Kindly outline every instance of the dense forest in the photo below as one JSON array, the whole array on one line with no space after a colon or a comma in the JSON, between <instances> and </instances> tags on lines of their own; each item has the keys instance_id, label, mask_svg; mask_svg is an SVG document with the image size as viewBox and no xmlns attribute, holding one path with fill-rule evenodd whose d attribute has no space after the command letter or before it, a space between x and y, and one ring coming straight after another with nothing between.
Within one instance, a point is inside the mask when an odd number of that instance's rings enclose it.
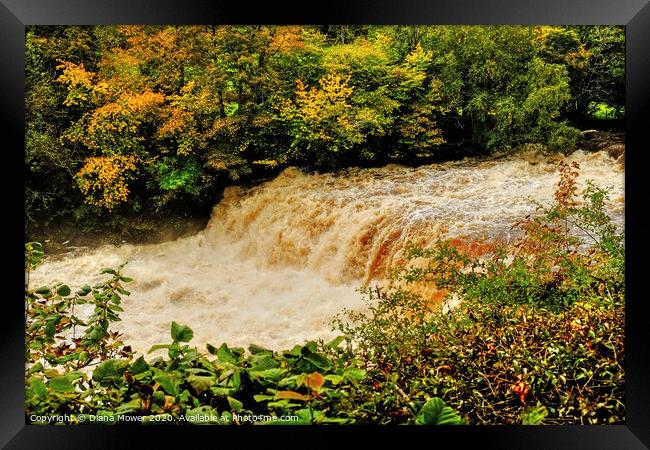
<instances>
[{"instance_id":1,"label":"dense forest","mask_svg":"<svg viewBox=\"0 0 650 450\"><path fill-rule=\"evenodd\" d=\"M36 229L59 223L72 223L83 229L149 230L157 218L170 215L207 214L226 185L267 178L292 165L308 170L328 171L343 167L382 165L389 161L410 162L426 159L449 159L536 144L552 151L570 151L579 136L578 130L594 118L621 118L624 114L624 31L623 27L585 26L69 26L29 26L26 32L26 85L25 222L28 235L41 236Z\"/></svg>"},{"instance_id":2,"label":"dense forest","mask_svg":"<svg viewBox=\"0 0 650 450\"><path fill-rule=\"evenodd\" d=\"M624 145L620 134L600 132L622 127L625 115L625 29L612 26L321 26L30 26L26 27L25 272L25 422L30 424L137 423L201 424L513 424L517 425L618 424L625 423L625 302ZM141 245L165 223L211 220L192 236ZM93 235L89 242L67 246L66 226L75 236ZM48 255L51 236L64 250L54 257ZM96 245L112 233L120 245Z\"/></svg>"}]
</instances>

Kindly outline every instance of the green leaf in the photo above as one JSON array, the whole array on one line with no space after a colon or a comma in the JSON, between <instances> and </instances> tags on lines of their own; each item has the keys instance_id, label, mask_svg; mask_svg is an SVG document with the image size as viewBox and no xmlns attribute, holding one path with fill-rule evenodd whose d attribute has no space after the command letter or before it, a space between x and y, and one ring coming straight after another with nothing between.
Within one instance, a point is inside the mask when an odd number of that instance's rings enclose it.
<instances>
[{"instance_id":1,"label":"green leaf","mask_svg":"<svg viewBox=\"0 0 650 450\"><path fill-rule=\"evenodd\" d=\"M48 369L44 370L44 373L47 378L53 378L58 376L61 374L55 369Z\"/></svg>"},{"instance_id":2,"label":"green leaf","mask_svg":"<svg viewBox=\"0 0 650 450\"><path fill-rule=\"evenodd\" d=\"M318 345L315 341L307 341L301 348L301 352L304 356L305 352L308 352L312 353L316 352Z\"/></svg>"},{"instance_id":3,"label":"green leaf","mask_svg":"<svg viewBox=\"0 0 650 450\"><path fill-rule=\"evenodd\" d=\"M294 408L298 408L302 406L303 406L303 404L290 401L291 400L281 399L283 400L272 401L267 403L266 407L274 409L275 408L283 409Z\"/></svg>"},{"instance_id":4,"label":"green leaf","mask_svg":"<svg viewBox=\"0 0 650 450\"><path fill-rule=\"evenodd\" d=\"M350 367L345 370L344 375L350 379L354 380L355 381L360 381L364 379L366 375L366 371L363 369L352 367Z\"/></svg>"},{"instance_id":5,"label":"green leaf","mask_svg":"<svg viewBox=\"0 0 650 450\"><path fill-rule=\"evenodd\" d=\"M186 389L184 389L177 398L183 403L188 403L191 395L189 391ZM177 385L178 386L179 386L178 382Z\"/></svg>"},{"instance_id":6,"label":"green leaf","mask_svg":"<svg viewBox=\"0 0 650 450\"><path fill-rule=\"evenodd\" d=\"M232 385L235 390L239 390L241 387L241 371L239 370L235 370L232 377Z\"/></svg>"},{"instance_id":7,"label":"green leaf","mask_svg":"<svg viewBox=\"0 0 650 450\"><path fill-rule=\"evenodd\" d=\"M522 425L541 425L548 414L548 411L545 406L539 404L534 407L529 407L525 408L521 415Z\"/></svg>"},{"instance_id":8,"label":"green leaf","mask_svg":"<svg viewBox=\"0 0 650 450\"><path fill-rule=\"evenodd\" d=\"M212 345L208 343L207 342L206 347L209 353L213 355L217 355L218 349Z\"/></svg>"},{"instance_id":9,"label":"green leaf","mask_svg":"<svg viewBox=\"0 0 650 450\"><path fill-rule=\"evenodd\" d=\"M45 286L42 286L34 291L35 293L40 294L45 296L51 294L49 287Z\"/></svg>"},{"instance_id":10,"label":"green leaf","mask_svg":"<svg viewBox=\"0 0 650 450\"><path fill-rule=\"evenodd\" d=\"M39 397L43 399L47 397L47 388L45 384L41 378L32 378L31 381L31 387L33 392Z\"/></svg>"},{"instance_id":11,"label":"green leaf","mask_svg":"<svg viewBox=\"0 0 650 450\"><path fill-rule=\"evenodd\" d=\"M126 403L119 405L115 411L116 414L121 415L140 412L142 408L142 403L141 398L137 397Z\"/></svg>"},{"instance_id":12,"label":"green leaf","mask_svg":"<svg viewBox=\"0 0 650 450\"><path fill-rule=\"evenodd\" d=\"M47 321L44 329L45 333L48 337L53 337L56 332L56 328L62 317L63 316L57 316Z\"/></svg>"},{"instance_id":13,"label":"green leaf","mask_svg":"<svg viewBox=\"0 0 650 450\"><path fill-rule=\"evenodd\" d=\"M37 363L30 368L29 369L27 374L30 375L34 374L33 373L42 371L44 367L43 366L41 362Z\"/></svg>"},{"instance_id":14,"label":"green leaf","mask_svg":"<svg viewBox=\"0 0 650 450\"><path fill-rule=\"evenodd\" d=\"M284 351L283 354L286 357L299 357L303 354L301 352L302 348L303 347L299 345L295 345L290 351Z\"/></svg>"},{"instance_id":15,"label":"green leaf","mask_svg":"<svg viewBox=\"0 0 650 450\"><path fill-rule=\"evenodd\" d=\"M236 412L241 410L243 407L243 403L236 399L232 397L228 396L227 399L231 410Z\"/></svg>"},{"instance_id":16,"label":"green leaf","mask_svg":"<svg viewBox=\"0 0 650 450\"><path fill-rule=\"evenodd\" d=\"M165 395L163 391L154 391L152 395L152 400L155 404L160 405L164 405L165 401Z\"/></svg>"},{"instance_id":17,"label":"green leaf","mask_svg":"<svg viewBox=\"0 0 650 450\"><path fill-rule=\"evenodd\" d=\"M159 375L153 378L161 387L166 393L170 395L174 395L174 396L178 394L177 387L177 383L173 379L166 375Z\"/></svg>"},{"instance_id":18,"label":"green leaf","mask_svg":"<svg viewBox=\"0 0 650 450\"><path fill-rule=\"evenodd\" d=\"M309 409L296 410L294 414L298 417L298 421L293 421L283 422L283 424L292 425L307 425L312 423L312 414Z\"/></svg>"},{"instance_id":19,"label":"green leaf","mask_svg":"<svg viewBox=\"0 0 650 450\"><path fill-rule=\"evenodd\" d=\"M350 424L355 422L353 418L339 418L327 417L323 417L321 420L322 423L346 424Z\"/></svg>"},{"instance_id":20,"label":"green leaf","mask_svg":"<svg viewBox=\"0 0 650 450\"><path fill-rule=\"evenodd\" d=\"M251 370L260 371L279 367L279 362L274 359L271 354L267 353L258 353L249 357L249 362L251 365Z\"/></svg>"},{"instance_id":21,"label":"green leaf","mask_svg":"<svg viewBox=\"0 0 650 450\"><path fill-rule=\"evenodd\" d=\"M71 291L70 287L66 285L62 285L57 288L57 294L63 297L70 295Z\"/></svg>"},{"instance_id":22,"label":"green leaf","mask_svg":"<svg viewBox=\"0 0 650 450\"><path fill-rule=\"evenodd\" d=\"M345 336L338 336L324 345L326 346L324 347L332 349L337 348L340 344L345 338Z\"/></svg>"},{"instance_id":23,"label":"green leaf","mask_svg":"<svg viewBox=\"0 0 650 450\"><path fill-rule=\"evenodd\" d=\"M421 409L416 419L416 424L421 425L459 425L464 423L461 417L451 408L445 405L443 401L437 397L435 397L428 400Z\"/></svg>"},{"instance_id":24,"label":"green leaf","mask_svg":"<svg viewBox=\"0 0 650 450\"><path fill-rule=\"evenodd\" d=\"M249 350L251 354L264 353L273 353L272 350L270 350L254 344L252 344L249 346Z\"/></svg>"},{"instance_id":25,"label":"green leaf","mask_svg":"<svg viewBox=\"0 0 650 450\"><path fill-rule=\"evenodd\" d=\"M171 327L171 336L174 341L181 342L189 342L193 338L194 334L192 329L187 326L179 324L175 322L172 322Z\"/></svg>"},{"instance_id":26,"label":"green leaf","mask_svg":"<svg viewBox=\"0 0 650 450\"><path fill-rule=\"evenodd\" d=\"M324 377L324 378L326 381L330 381L333 385L337 385L341 383L343 380L344 379L343 376L338 375L334 374L329 374Z\"/></svg>"},{"instance_id":27,"label":"green leaf","mask_svg":"<svg viewBox=\"0 0 650 450\"><path fill-rule=\"evenodd\" d=\"M233 352L231 352L226 343L223 343L217 351L217 356L220 361L225 363L225 362L234 364L238 364L238 360Z\"/></svg>"},{"instance_id":28,"label":"green leaf","mask_svg":"<svg viewBox=\"0 0 650 450\"><path fill-rule=\"evenodd\" d=\"M187 421L192 424L196 425L217 424L222 423L221 418L217 410L209 406L205 405L188 410L185 414Z\"/></svg>"},{"instance_id":29,"label":"green leaf","mask_svg":"<svg viewBox=\"0 0 650 450\"><path fill-rule=\"evenodd\" d=\"M272 369L258 370L253 370L249 371L250 377L255 377L272 380L273 381L278 381L282 376L286 372L280 368L270 368Z\"/></svg>"},{"instance_id":30,"label":"green leaf","mask_svg":"<svg viewBox=\"0 0 650 450\"><path fill-rule=\"evenodd\" d=\"M142 355L135 361L134 361L130 368L131 372L134 374L138 374L148 370L149 366Z\"/></svg>"},{"instance_id":31,"label":"green leaf","mask_svg":"<svg viewBox=\"0 0 650 450\"><path fill-rule=\"evenodd\" d=\"M53 378L48 381L48 386L53 390L60 392L74 392L75 390L74 386L68 376L58 376Z\"/></svg>"},{"instance_id":32,"label":"green leaf","mask_svg":"<svg viewBox=\"0 0 650 450\"><path fill-rule=\"evenodd\" d=\"M227 411L223 411L221 414L220 418L220 422L223 424L228 425L232 424L233 420L233 416L231 412Z\"/></svg>"},{"instance_id":33,"label":"green leaf","mask_svg":"<svg viewBox=\"0 0 650 450\"><path fill-rule=\"evenodd\" d=\"M57 360L59 364L71 361L72 360L74 360L79 359L80 355L79 353L71 353L69 354L59 358Z\"/></svg>"},{"instance_id":34,"label":"green leaf","mask_svg":"<svg viewBox=\"0 0 650 450\"><path fill-rule=\"evenodd\" d=\"M213 386L210 390L215 396L220 397L225 397L229 395L233 394L233 390L229 388L221 387L217 386Z\"/></svg>"},{"instance_id":35,"label":"green leaf","mask_svg":"<svg viewBox=\"0 0 650 450\"><path fill-rule=\"evenodd\" d=\"M318 353L311 351L308 347L304 346L302 350L302 354L304 358L318 368L325 370L331 368L331 363L328 358Z\"/></svg>"},{"instance_id":36,"label":"green leaf","mask_svg":"<svg viewBox=\"0 0 650 450\"><path fill-rule=\"evenodd\" d=\"M99 364L99 365L93 372L93 380L101 384L105 384L118 381L121 379L128 362L123 360L108 360Z\"/></svg>"},{"instance_id":37,"label":"green leaf","mask_svg":"<svg viewBox=\"0 0 650 450\"><path fill-rule=\"evenodd\" d=\"M209 390L212 386L216 384L216 377L212 376L194 375L189 375L186 379L187 381L195 390L199 394Z\"/></svg>"},{"instance_id":38,"label":"green leaf","mask_svg":"<svg viewBox=\"0 0 650 450\"><path fill-rule=\"evenodd\" d=\"M147 353L151 353L157 350L162 349L168 349L174 346L170 344L155 344L149 349Z\"/></svg>"},{"instance_id":39,"label":"green leaf","mask_svg":"<svg viewBox=\"0 0 650 450\"><path fill-rule=\"evenodd\" d=\"M81 289L76 292L77 295L84 296L91 292L92 288L89 285L85 284Z\"/></svg>"}]
</instances>

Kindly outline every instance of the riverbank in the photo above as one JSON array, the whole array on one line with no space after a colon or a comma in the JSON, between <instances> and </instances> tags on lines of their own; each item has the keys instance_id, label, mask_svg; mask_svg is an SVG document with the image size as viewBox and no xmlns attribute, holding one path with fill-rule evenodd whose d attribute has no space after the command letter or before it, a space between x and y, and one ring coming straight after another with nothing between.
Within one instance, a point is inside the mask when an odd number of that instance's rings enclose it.
<instances>
[{"instance_id":1,"label":"riverbank","mask_svg":"<svg viewBox=\"0 0 650 450\"><path fill-rule=\"evenodd\" d=\"M116 227L97 228L90 230L83 230L77 225L73 223L61 223L45 227L33 227L26 240L39 242L43 244L46 254L53 256L101 247L107 245L140 244L157 244L193 235L204 229L209 220L209 215L197 215L191 216L185 215L145 218L136 219L127 226Z\"/></svg>"}]
</instances>

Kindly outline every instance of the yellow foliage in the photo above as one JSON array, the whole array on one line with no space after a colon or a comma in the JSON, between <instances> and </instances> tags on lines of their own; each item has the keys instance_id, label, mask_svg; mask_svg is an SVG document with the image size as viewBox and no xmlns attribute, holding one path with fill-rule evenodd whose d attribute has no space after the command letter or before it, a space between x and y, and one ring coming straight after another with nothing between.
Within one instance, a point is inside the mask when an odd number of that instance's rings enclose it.
<instances>
[{"instance_id":1,"label":"yellow foliage","mask_svg":"<svg viewBox=\"0 0 650 450\"><path fill-rule=\"evenodd\" d=\"M405 63L409 66L422 70L426 68L432 61L433 55L432 51L423 49L420 43L417 43L416 48L405 57Z\"/></svg>"},{"instance_id":2,"label":"yellow foliage","mask_svg":"<svg viewBox=\"0 0 650 450\"><path fill-rule=\"evenodd\" d=\"M441 129L437 127L435 120L430 115L430 111L425 108L417 107L413 112L404 118L402 124L399 128L402 135L402 142L421 150L429 149L445 142Z\"/></svg>"},{"instance_id":3,"label":"yellow foliage","mask_svg":"<svg viewBox=\"0 0 650 450\"><path fill-rule=\"evenodd\" d=\"M95 84L96 74L85 69L83 64L75 64L71 62L59 61L62 63L57 66L57 70L63 70L62 74L57 78L57 82L64 84L68 86L68 95L64 101L64 105L69 106L82 104L87 102L93 100L93 97L104 95L108 92L108 83L102 82Z\"/></svg>"},{"instance_id":4,"label":"yellow foliage","mask_svg":"<svg viewBox=\"0 0 650 450\"><path fill-rule=\"evenodd\" d=\"M574 51L569 51L559 57L568 65L578 69L585 69L588 65L591 54L584 44L579 42L576 35L573 42L578 48ZM549 39L552 39L554 35L567 32L564 28L559 26L540 26L533 29L533 34L534 38L538 43L542 49L549 51Z\"/></svg>"},{"instance_id":5,"label":"yellow foliage","mask_svg":"<svg viewBox=\"0 0 650 450\"><path fill-rule=\"evenodd\" d=\"M370 60L379 65L388 63L388 59L387 55L382 47L380 47L381 42L374 42L361 38L356 40L351 44L346 44L332 47L328 50L324 61L324 65L329 71L345 73L349 71L351 66L360 65L367 65Z\"/></svg>"},{"instance_id":6,"label":"yellow foliage","mask_svg":"<svg viewBox=\"0 0 650 450\"><path fill-rule=\"evenodd\" d=\"M378 116L370 110L353 106L352 99L354 90L349 84L350 76L344 76L334 73L329 73L320 79L317 86L307 88L301 80L296 80L295 101L286 100L281 106L281 113L284 118L293 121L297 124L297 132L302 140L311 144L316 142L331 144L328 148L329 151L338 151L342 148L346 148L355 143L363 143L365 136L362 127L368 124L375 124Z\"/></svg>"},{"instance_id":7,"label":"yellow foliage","mask_svg":"<svg viewBox=\"0 0 650 450\"><path fill-rule=\"evenodd\" d=\"M253 164L262 165L268 166L272 168L277 166L278 164L279 163L275 160L256 160L258 161L253 161Z\"/></svg>"},{"instance_id":8,"label":"yellow foliage","mask_svg":"<svg viewBox=\"0 0 650 450\"><path fill-rule=\"evenodd\" d=\"M165 98L163 94L150 92L144 92L139 94L124 94L117 101L108 103L94 110L88 120L85 134L77 136L80 140L91 149L99 149L106 152L117 150L112 148L106 148L107 142L111 143L120 135L124 140L128 137L133 137L137 133L139 125L144 121L144 117L164 102ZM114 137L106 141L108 136Z\"/></svg>"},{"instance_id":9,"label":"yellow foliage","mask_svg":"<svg viewBox=\"0 0 650 450\"><path fill-rule=\"evenodd\" d=\"M589 63L589 58L591 57L591 53L587 50L584 44L581 44L577 50L573 52L568 52L564 57L564 61L569 65L579 69L585 69Z\"/></svg>"},{"instance_id":10,"label":"yellow foliage","mask_svg":"<svg viewBox=\"0 0 650 450\"><path fill-rule=\"evenodd\" d=\"M84 165L75 176L79 188L86 197L85 202L92 205L111 210L119 204L127 201L129 190L127 183L127 179L131 178L132 174L136 169L136 158L131 155L113 155L87 158Z\"/></svg>"},{"instance_id":11,"label":"yellow foliage","mask_svg":"<svg viewBox=\"0 0 650 450\"><path fill-rule=\"evenodd\" d=\"M268 46L269 52L273 53L277 52L282 53L287 53L305 48L305 44L302 38L301 28L297 26L282 26L277 28L271 37Z\"/></svg>"},{"instance_id":12,"label":"yellow foliage","mask_svg":"<svg viewBox=\"0 0 650 450\"><path fill-rule=\"evenodd\" d=\"M56 68L58 70L63 70L62 74L59 78L59 82L66 84L82 85L89 88L92 86L93 80L96 75L93 73L85 70L83 63L78 65L71 62L62 61Z\"/></svg>"},{"instance_id":13,"label":"yellow foliage","mask_svg":"<svg viewBox=\"0 0 650 450\"><path fill-rule=\"evenodd\" d=\"M186 33L190 35L194 34L200 29L197 27L150 27L135 25L120 26L119 29L127 38L129 53L140 60L150 60L154 59L180 61L190 57L189 48L183 44L183 35Z\"/></svg>"},{"instance_id":14,"label":"yellow foliage","mask_svg":"<svg viewBox=\"0 0 650 450\"><path fill-rule=\"evenodd\" d=\"M117 84L131 91L152 90L161 89L165 91L173 91L179 75L179 70L185 61L192 56L192 44L194 37L198 32L199 27L190 26L186 27L172 27L131 25L127 26L117 26L118 30L126 40L126 45L114 48L102 56L100 68L104 76L111 79L111 84ZM141 68L150 64L157 68L155 75L148 74Z\"/></svg>"},{"instance_id":15,"label":"yellow foliage","mask_svg":"<svg viewBox=\"0 0 650 450\"><path fill-rule=\"evenodd\" d=\"M340 125L346 128L349 128L348 120L344 113L352 107L348 102L352 94L353 90L348 84L350 77L344 77L334 74L328 74L319 80L319 88L314 87L307 89L301 80L297 80L296 100L301 116L305 122L316 124L332 116L336 116Z\"/></svg>"},{"instance_id":16,"label":"yellow foliage","mask_svg":"<svg viewBox=\"0 0 650 450\"><path fill-rule=\"evenodd\" d=\"M192 114L179 108L170 108L167 118L157 131L159 136L163 138L176 136L183 132L192 118Z\"/></svg>"},{"instance_id":17,"label":"yellow foliage","mask_svg":"<svg viewBox=\"0 0 650 450\"><path fill-rule=\"evenodd\" d=\"M374 45L378 48L385 54L389 53L388 52L394 44L394 39L390 35L380 32L376 34L374 41Z\"/></svg>"}]
</instances>

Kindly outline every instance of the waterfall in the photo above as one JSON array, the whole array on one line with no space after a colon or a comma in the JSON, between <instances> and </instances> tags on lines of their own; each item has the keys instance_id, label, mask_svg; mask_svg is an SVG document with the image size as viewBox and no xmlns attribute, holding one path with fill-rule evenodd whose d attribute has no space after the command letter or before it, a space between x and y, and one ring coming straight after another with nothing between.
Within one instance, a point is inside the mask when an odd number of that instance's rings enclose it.
<instances>
[{"instance_id":1,"label":"waterfall","mask_svg":"<svg viewBox=\"0 0 650 450\"><path fill-rule=\"evenodd\" d=\"M334 337L329 324L332 317L343 309L364 309L363 298L355 289L383 279L409 242L427 245L440 238L454 238L475 250L496 238L506 242L516 237L512 224L535 210L535 202L550 205L558 178L558 161L563 159L580 163L579 189L589 178L601 187L612 186L611 200L607 207L618 225L623 228L624 204L624 168L604 152L590 153L579 151L567 157L515 156L490 160L467 160L409 168L395 165L371 169L347 169L331 174L305 174L291 167L272 180L251 188L230 187L216 206L206 229L193 236L154 245L103 246L49 259L32 274L31 287L63 280L73 288L99 280L98 270L128 261L123 272L136 280L128 286L133 295L124 299L122 318L114 327L124 333L123 340L142 353L154 343L169 342L169 325L172 320L189 325L195 332L194 344L204 349L205 343L243 346L253 343L280 350L309 339Z\"/></svg>"}]
</instances>

